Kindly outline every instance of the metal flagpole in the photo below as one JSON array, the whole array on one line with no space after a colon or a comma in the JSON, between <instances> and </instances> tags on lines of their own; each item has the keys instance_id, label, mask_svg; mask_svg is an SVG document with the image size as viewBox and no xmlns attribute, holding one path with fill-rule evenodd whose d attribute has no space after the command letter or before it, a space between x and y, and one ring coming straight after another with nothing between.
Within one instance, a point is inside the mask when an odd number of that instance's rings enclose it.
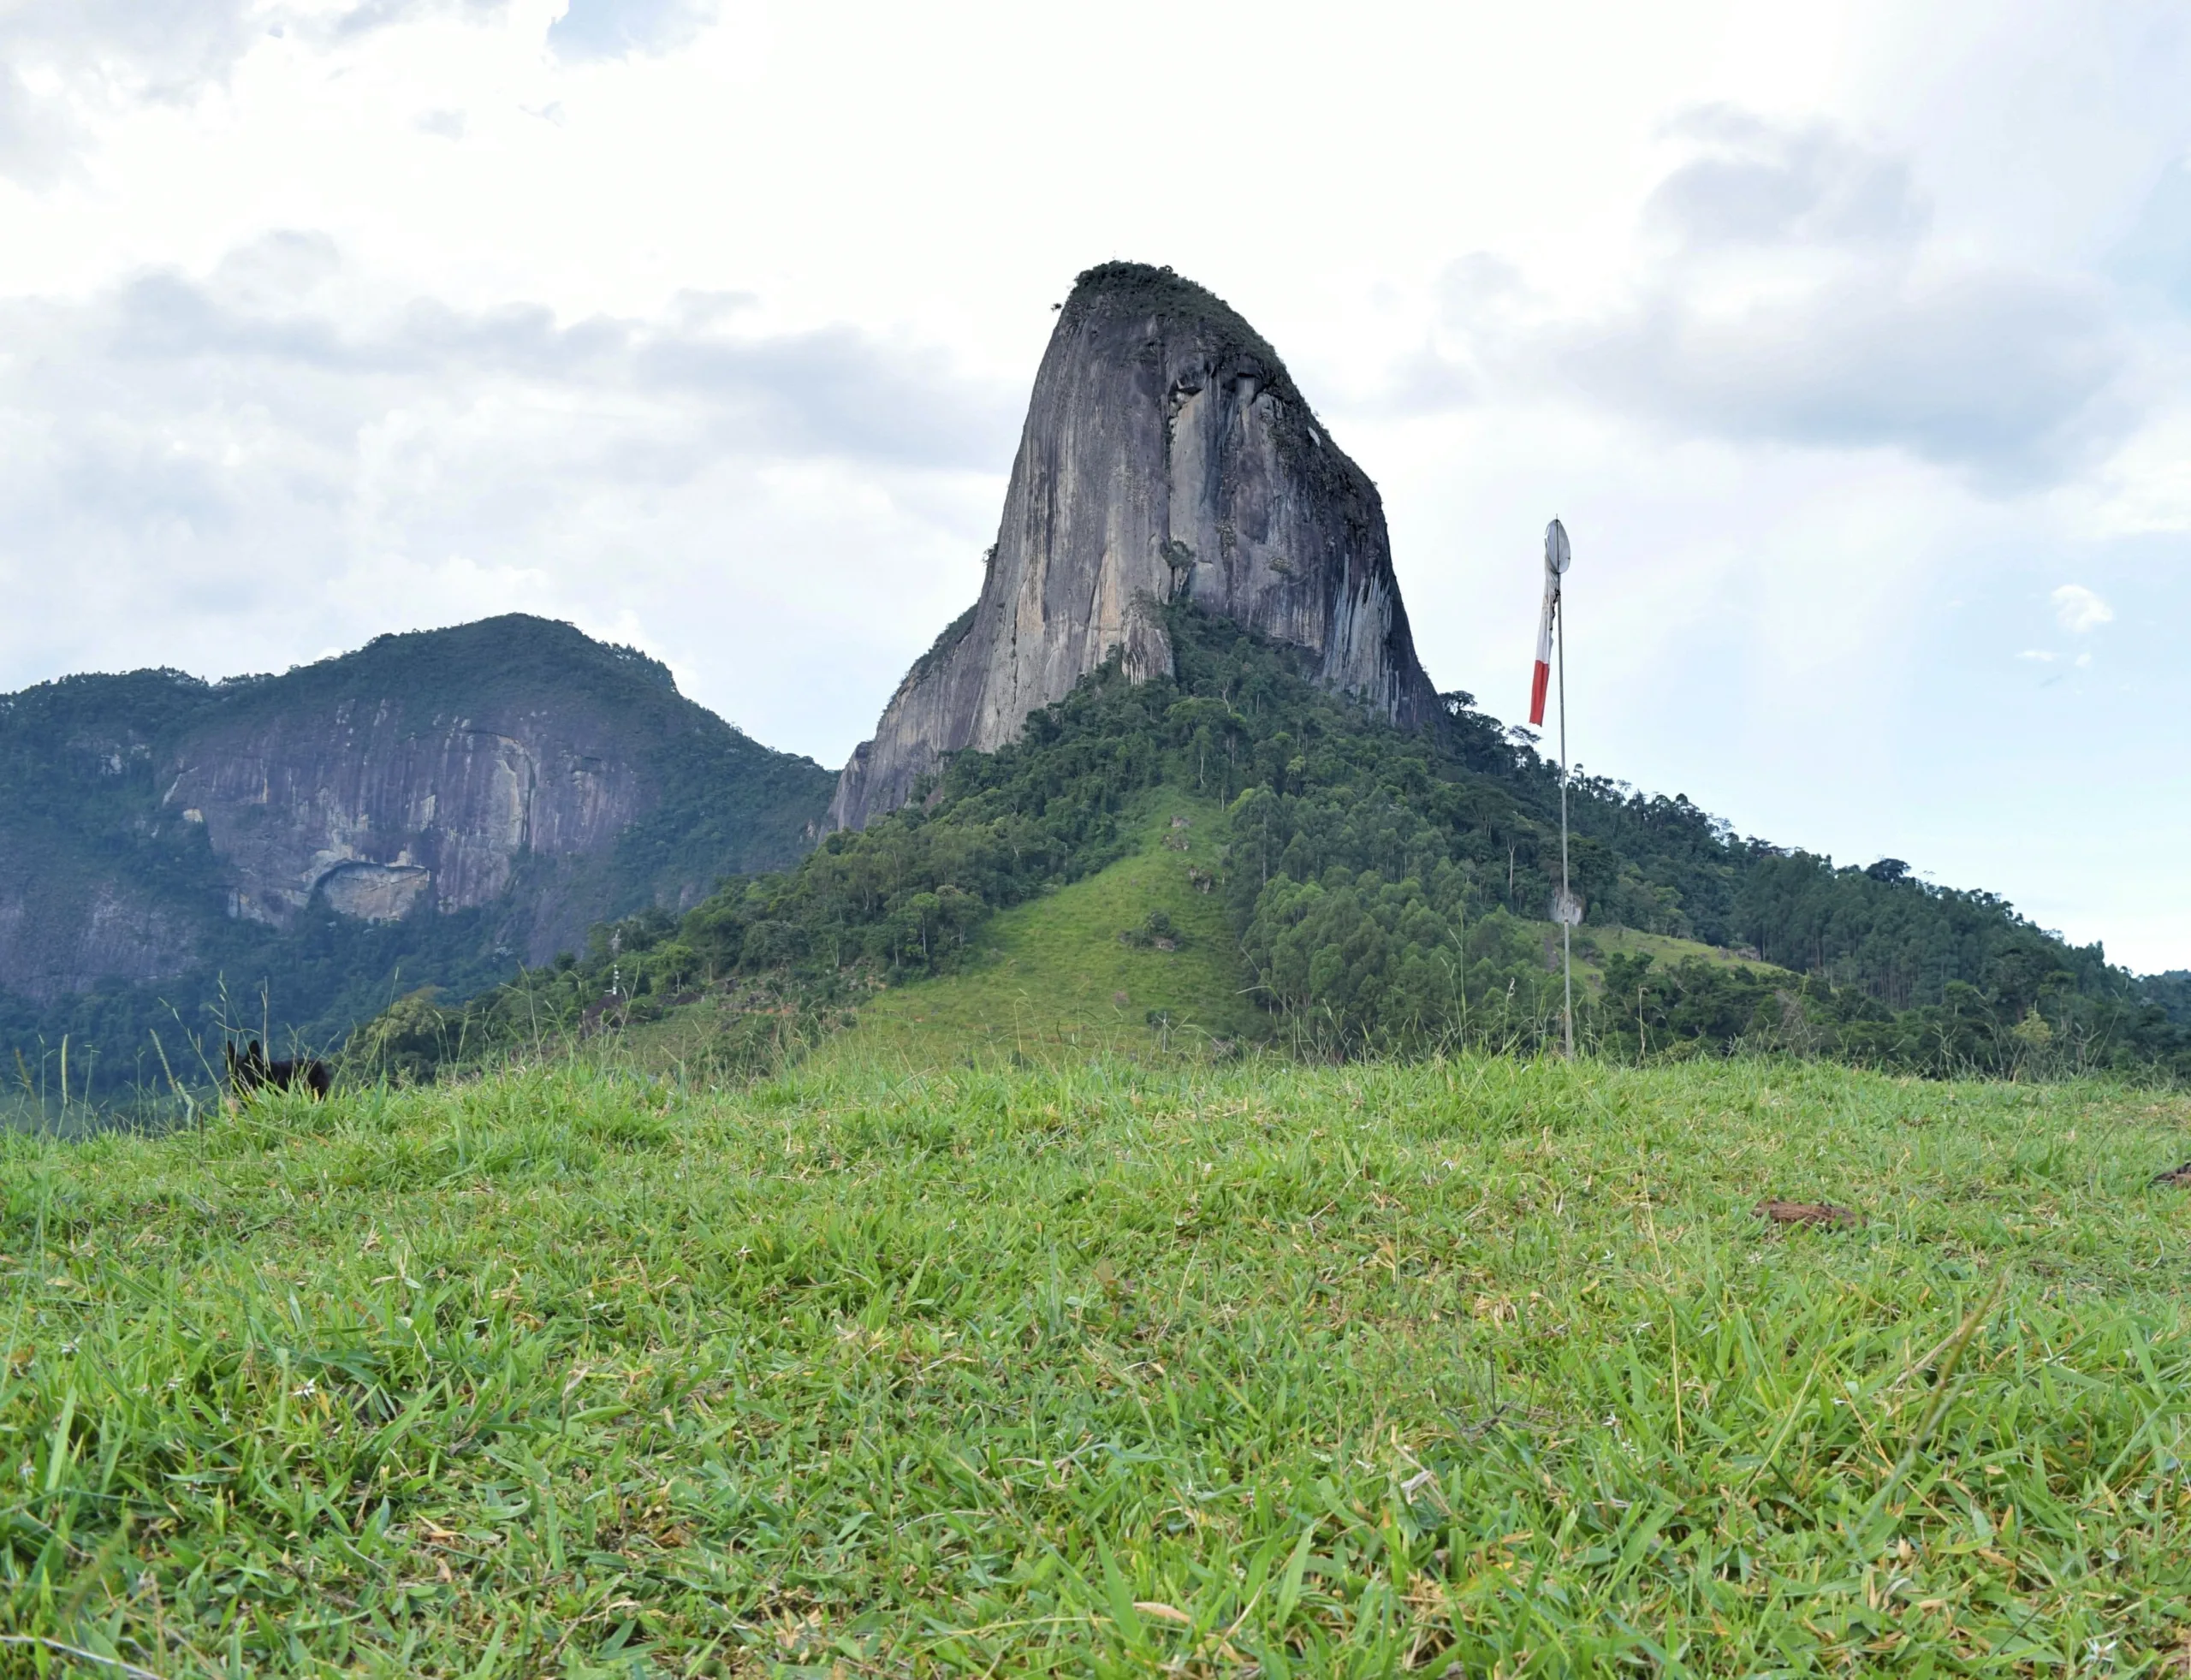
<instances>
[{"instance_id":1,"label":"metal flagpole","mask_svg":"<svg viewBox=\"0 0 2191 1680\"><path fill-rule=\"evenodd\" d=\"M1568 793L1569 766L1565 692L1564 614L1564 577L1571 564L1571 548L1563 524L1557 518L1547 526L1545 540L1548 623L1541 630L1540 660L1548 652L1554 652L1558 667L1561 852L1561 882L1554 911L1562 926L1565 1054L1571 1060L1575 1055L1571 956L1571 929L1580 919L1581 907L1572 895L1570 871ZM1544 649L1541 638L1546 629L1556 637L1556 650ZM1542 696L1543 668L1539 663L1536 695ZM1541 718L1541 703L1533 705L1533 715Z\"/></svg>"},{"instance_id":2,"label":"metal flagpole","mask_svg":"<svg viewBox=\"0 0 2191 1680\"><path fill-rule=\"evenodd\" d=\"M1564 626L1564 579L1560 598L1555 607L1555 627L1557 641L1560 746L1560 799L1562 857L1562 908L1565 1048L1566 1057L1571 1060L1575 1054L1572 1006L1571 937L1575 906L1569 879L1568 783L1569 770L1565 692Z\"/></svg>"}]
</instances>

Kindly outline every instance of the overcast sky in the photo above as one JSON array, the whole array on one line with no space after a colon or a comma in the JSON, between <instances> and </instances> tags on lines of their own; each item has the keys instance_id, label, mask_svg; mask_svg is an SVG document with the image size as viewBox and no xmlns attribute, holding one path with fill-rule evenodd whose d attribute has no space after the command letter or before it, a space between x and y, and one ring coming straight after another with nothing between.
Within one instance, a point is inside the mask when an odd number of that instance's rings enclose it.
<instances>
[{"instance_id":1,"label":"overcast sky","mask_svg":"<svg viewBox=\"0 0 2191 1680\"><path fill-rule=\"evenodd\" d=\"M2191 8L2169 3L1485 5L785 5L645 0L0 0L0 690L74 671L172 664L209 675L284 668L392 631L529 609L662 656L688 692L768 743L840 763L910 662L977 591L1033 369L1074 273L1113 256L1169 264L1229 299L1276 344L1341 442L1381 485L1417 642L1434 680L1510 719L1524 711L1544 521L1569 524L1572 745L1584 768L1699 800L1745 831L1860 863L1893 854L1942 882L1998 890L2038 921L2143 971L2191 964Z\"/></svg>"}]
</instances>

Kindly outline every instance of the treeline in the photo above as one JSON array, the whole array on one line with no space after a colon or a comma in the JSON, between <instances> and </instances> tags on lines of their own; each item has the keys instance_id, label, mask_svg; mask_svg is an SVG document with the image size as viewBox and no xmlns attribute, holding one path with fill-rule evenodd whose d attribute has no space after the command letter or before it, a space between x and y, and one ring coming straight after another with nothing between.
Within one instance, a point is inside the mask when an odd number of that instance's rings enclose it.
<instances>
[{"instance_id":1,"label":"treeline","mask_svg":"<svg viewBox=\"0 0 2191 1680\"><path fill-rule=\"evenodd\" d=\"M1273 1036L1321 1054L1406 1053L1459 1042L1533 1048L1559 1030L1559 989L1543 922L1559 870L1558 775L1526 731L1505 729L1456 692L1434 729L1408 733L1307 680L1291 652L1185 606L1172 612L1175 677L1135 686L1108 668L1028 721L1018 741L993 754L958 754L895 813L861 832L834 834L793 870L733 881L680 918L655 913L597 932L590 950L459 1009L412 1002L401 1050L383 1022L360 1046L424 1066L432 1043L489 1046L644 1015L707 989L738 993L776 1022L852 1007L874 988L951 970L991 913L1100 868L1121 854L1138 796L1167 782L1223 803L1230 834L1219 889L1237 935L1244 981L1268 1009ZM1606 957L1603 987L1577 1003L1581 1036L1612 1054L1656 1056L1771 1048L1932 1073L2076 1066L2191 1070L2191 1034L2125 972L2027 923L1998 898L1931 887L1891 858L1859 870L1739 836L1683 797L1648 797L1606 779L1578 777L1571 787L1572 876L1593 928L1623 927L1703 942L1743 961Z\"/></svg>"}]
</instances>

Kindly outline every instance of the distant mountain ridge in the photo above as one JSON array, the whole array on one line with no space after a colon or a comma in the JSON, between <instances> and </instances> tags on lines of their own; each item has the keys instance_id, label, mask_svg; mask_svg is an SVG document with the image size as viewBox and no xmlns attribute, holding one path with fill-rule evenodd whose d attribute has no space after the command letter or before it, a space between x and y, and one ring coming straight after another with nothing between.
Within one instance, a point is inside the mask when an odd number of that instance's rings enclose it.
<instances>
[{"instance_id":1,"label":"distant mountain ridge","mask_svg":"<svg viewBox=\"0 0 2191 1680\"><path fill-rule=\"evenodd\" d=\"M1169 895L1099 939L1171 958L1187 921L1204 970L1226 950L1206 1027L1253 1004L1264 1035L1327 1054L1552 1042L1557 952L1543 909L1571 873L1590 930L1615 934L1587 1013L1594 1043L1639 1056L1766 1048L1927 1072L2114 1067L2191 1076L2191 977L2137 978L2029 923L1995 895L1930 887L1891 858L1860 869L1735 833L1693 804L1560 771L1463 693L1437 694L1415 654L1375 485L1324 434L1269 346L1221 301L1168 270L1112 263L1081 276L1046 353L981 597L914 665L842 775L763 747L682 697L657 661L525 615L397 637L282 675L208 683L169 670L70 679L0 698L0 1046L45 1055L62 1036L151 1073L161 1031L227 1021L329 1044L371 1016L359 1065L410 1076L466 1056L701 1009L739 1066L849 1018L877 986L950 973L981 957L986 918L1110 869L1157 798L1191 800L1199 815L1149 852ZM1161 994L1139 1017L1161 1046L1181 1021Z\"/></svg>"},{"instance_id":2,"label":"distant mountain ridge","mask_svg":"<svg viewBox=\"0 0 2191 1680\"><path fill-rule=\"evenodd\" d=\"M834 782L819 764L763 747L678 692L667 668L634 650L598 643L569 626L518 614L448 629L380 637L355 652L275 675L208 683L173 670L73 677L0 698L0 1029L33 1032L76 1018L94 1037L111 1035L68 1000L157 987L189 994L216 982L257 994L287 1021L338 1027L329 1010L368 972L383 977L376 947L407 955L414 980L459 983L579 944L592 923L650 905L681 909L729 874L784 866L812 844ZM265 988L313 937L353 951Z\"/></svg>"}]
</instances>

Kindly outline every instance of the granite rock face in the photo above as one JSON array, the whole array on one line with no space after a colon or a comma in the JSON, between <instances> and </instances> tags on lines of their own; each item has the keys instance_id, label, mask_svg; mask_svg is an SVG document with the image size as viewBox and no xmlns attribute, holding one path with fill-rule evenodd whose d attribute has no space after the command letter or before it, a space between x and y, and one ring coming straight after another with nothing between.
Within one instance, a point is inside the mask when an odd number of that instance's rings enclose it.
<instances>
[{"instance_id":1,"label":"granite rock face","mask_svg":"<svg viewBox=\"0 0 2191 1680\"><path fill-rule=\"evenodd\" d=\"M1381 500L1368 477L1329 439L1270 346L1220 299L1166 270L1116 262L1084 273L1063 308L1038 373L980 599L912 668L842 774L830 815L835 826L858 828L904 803L917 779L956 750L992 751L1013 739L1028 713L1062 698L1080 680L1113 656L1136 680L1171 673L1173 657L1160 607L1185 599L1309 653L1317 678L1414 727L1436 715L1438 699L1416 657L1394 574Z\"/></svg>"},{"instance_id":2,"label":"granite rock face","mask_svg":"<svg viewBox=\"0 0 2191 1680\"><path fill-rule=\"evenodd\" d=\"M397 696L338 698L324 709L282 710L199 732L181 743L161 799L164 810L197 813L213 849L233 870L232 914L285 927L320 893L335 911L367 920L390 921L428 905L443 913L484 905L502 897L520 858L556 859L603 852L655 804L657 791L632 743L618 739L620 720L593 706L561 704L537 692L514 694L475 714Z\"/></svg>"}]
</instances>

